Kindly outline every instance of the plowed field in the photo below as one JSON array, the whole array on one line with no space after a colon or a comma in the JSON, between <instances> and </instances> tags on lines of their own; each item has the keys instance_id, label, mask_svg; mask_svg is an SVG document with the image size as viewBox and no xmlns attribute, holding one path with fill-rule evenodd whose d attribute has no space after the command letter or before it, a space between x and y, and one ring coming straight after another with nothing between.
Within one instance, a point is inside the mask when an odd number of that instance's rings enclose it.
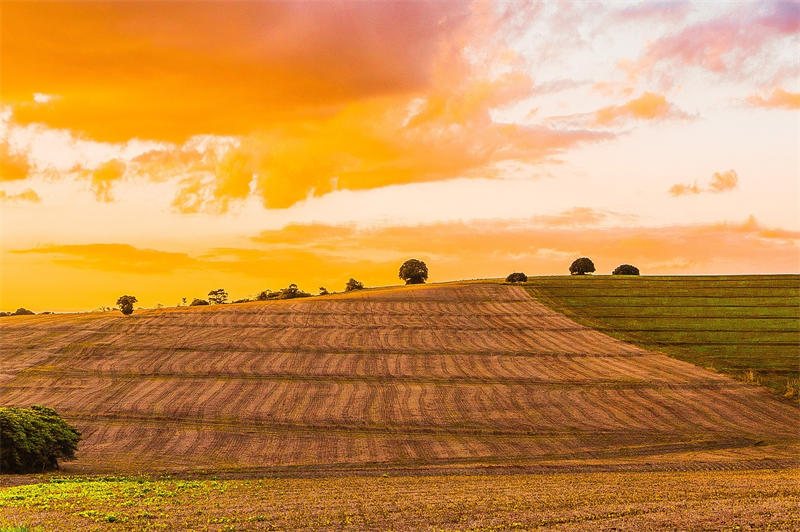
<instances>
[{"instance_id":1,"label":"plowed field","mask_svg":"<svg viewBox=\"0 0 800 532\"><path fill-rule=\"evenodd\" d=\"M130 316L107 313L7 317L0 324L0 405L46 404L55 408L85 434L76 461L65 464L69 472L212 471L218 474L319 474L360 471L514 471L555 470L736 469L796 465L799 409L764 390L622 341L579 324L535 301L526 289L493 283L465 283L375 290L301 300L139 311Z\"/></svg>"}]
</instances>

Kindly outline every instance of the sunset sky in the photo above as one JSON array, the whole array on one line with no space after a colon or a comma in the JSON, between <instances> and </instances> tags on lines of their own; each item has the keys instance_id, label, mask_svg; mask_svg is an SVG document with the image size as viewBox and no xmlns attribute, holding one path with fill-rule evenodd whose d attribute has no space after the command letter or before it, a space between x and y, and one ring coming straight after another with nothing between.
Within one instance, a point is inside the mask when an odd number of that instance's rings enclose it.
<instances>
[{"instance_id":1,"label":"sunset sky","mask_svg":"<svg viewBox=\"0 0 800 532\"><path fill-rule=\"evenodd\" d=\"M2 2L0 6L0 310L68 311L111 306L122 293L137 295L142 306L173 305L224 286L235 300L294 282L315 293L320 285L339 292L351 276L370 286L396 284L398 265L411 256L427 261L431 281L504 276L515 270L532 274L565 274L574 257L590 256L602 274L622 263L633 263L645 274L800 272L800 3L794 2L347 2Z\"/></svg>"}]
</instances>

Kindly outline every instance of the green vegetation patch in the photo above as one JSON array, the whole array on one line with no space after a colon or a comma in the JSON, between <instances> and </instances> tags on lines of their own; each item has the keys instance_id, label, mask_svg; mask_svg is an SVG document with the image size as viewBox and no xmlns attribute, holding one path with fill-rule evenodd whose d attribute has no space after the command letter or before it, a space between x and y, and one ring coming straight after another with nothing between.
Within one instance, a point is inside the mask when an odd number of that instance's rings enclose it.
<instances>
[{"instance_id":1,"label":"green vegetation patch","mask_svg":"<svg viewBox=\"0 0 800 532\"><path fill-rule=\"evenodd\" d=\"M770 275L766 276L728 276L622 277L616 276L546 277L530 277L525 287L539 301L585 325L599 329L612 336L651 349L658 350L676 358L714 369L746 381L761 384L788 398L797 398L800 383L800 275Z\"/></svg>"},{"instance_id":2,"label":"green vegetation patch","mask_svg":"<svg viewBox=\"0 0 800 532\"><path fill-rule=\"evenodd\" d=\"M755 529L793 530L800 521L797 503L800 492L797 469L779 470L667 472L633 472L488 475L402 476L187 481L170 479L100 478L57 479L46 483L0 489L0 530L38 530L37 526L49 530L291 530L297 529L316 530L504 530L592 524L592 528L657 529L732 529L735 524L744 523Z\"/></svg>"}]
</instances>

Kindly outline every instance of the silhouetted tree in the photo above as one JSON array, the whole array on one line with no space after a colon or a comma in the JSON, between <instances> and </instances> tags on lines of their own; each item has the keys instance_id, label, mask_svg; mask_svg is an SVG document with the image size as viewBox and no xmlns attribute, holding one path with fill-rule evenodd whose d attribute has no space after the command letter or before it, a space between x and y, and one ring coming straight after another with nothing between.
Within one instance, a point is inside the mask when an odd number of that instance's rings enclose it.
<instances>
[{"instance_id":1,"label":"silhouetted tree","mask_svg":"<svg viewBox=\"0 0 800 532\"><path fill-rule=\"evenodd\" d=\"M186 306L187 304L187 299L186 297L182 297L182 306Z\"/></svg>"},{"instance_id":2,"label":"silhouetted tree","mask_svg":"<svg viewBox=\"0 0 800 532\"><path fill-rule=\"evenodd\" d=\"M613 270L612 275L632 275L637 276L641 273L638 268L632 265L628 264L622 264Z\"/></svg>"},{"instance_id":3,"label":"silhouetted tree","mask_svg":"<svg viewBox=\"0 0 800 532\"><path fill-rule=\"evenodd\" d=\"M133 313L134 309L133 305L139 300L134 296L124 295L119 297L116 304L124 315L129 315Z\"/></svg>"},{"instance_id":4,"label":"silhouetted tree","mask_svg":"<svg viewBox=\"0 0 800 532\"><path fill-rule=\"evenodd\" d=\"M15 315L33 315L36 313L32 311L21 307L20 307L12 314Z\"/></svg>"},{"instance_id":5,"label":"silhouetted tree","mask_svg":"<svg viewBox=\"0 0 800 532\"><path fill-rule=\"evenodd\" d=\"M402 264L399 270L399 277L406 282L404 284L422 284L428 279L428 270L426 265L424 262L417 259L409 259Z\"/></svg>"},{"instance_id":6,"label":"silhouetted tree","mask_svg":"<svg viewBox=\"0 0 800 532\"><path fill-rule=\"evenodd\" d=\"M355 280L356 279L351 278L347 283L345 288L345 292L364 289L364 284L360 282Z\"/></svg>"},{"instance_id":7,"label":"silhouetted tree","mask_svg":"<svg viewBox=\"0 0 800 532\"><path fill-rule=\"evenodd\" d=\"M259 293L256 298L259 301L263 301L267 300L271 298L273 293L271 290L267 289Z\"/></svg>"},{"instance_id":8,"label":"silhouetted tree","mask_svg":"<svg viewBox=\"0 0 800 532\"><path fill-rule=\"evenodd\" d=\"M208 301L196 298L190 303L190 306L198 306L209 305Z\"/></svg>"},{"instance_id":9,"label":"silhouetted tree","mask_svg":"<svg viewBox=\"0 0 800 532\"><path fill-rule=\"evenodd\" d=\"M511 283L523 282L527 282L528 278L527 275L521 272L514 272L516 273L509 274L506 279L506 282Z\"/></svg>"},{"instance_id":10,"label":"silhouetted tree","mask_svg":"<svg viewBox=\"0 0 800 532\"><path fill-rule=\"evenodd\" d=\"M593 263L588 257L582 257L575 260L571 265L569 269L571 275L583 275L587 273L595 272L595 267Z\"/></svg>"},{"instance_id":11,"label":"silhouetted tree","mask_svg":"<svg viewBox=\"0 0 800 532\"><path fill-rule=\"evenodd\" d=\"M319 290L319 295L327 295L329 294L328 290L324 287L320 287Z\"/></svg>"},{"instance_id":12,"label":"silhouetted tree","mask_svg":"<svg viewBox=\"0 0 800 532\"><path fill-rule=\"evenodd\" d=\"M0 408L0 468L0 472L15 473L41 472L47 469L58 468L58 459L72 460L81 436L79 431L65 422L52 408L41 406L33 406L29 408L5 407Z\"/></svg>"},{"instance_id":13,"label":"silhouetted tree","mask_svg":"<svg viewBox=\"0 0 800 532\"><path fill-rule=\"evenodd\" d=\"M224 289L220 288L220 289L213 290L208 293L209 301L215 304L223 304L227 301L228 295Z\"/></svg>"}]
</instances>

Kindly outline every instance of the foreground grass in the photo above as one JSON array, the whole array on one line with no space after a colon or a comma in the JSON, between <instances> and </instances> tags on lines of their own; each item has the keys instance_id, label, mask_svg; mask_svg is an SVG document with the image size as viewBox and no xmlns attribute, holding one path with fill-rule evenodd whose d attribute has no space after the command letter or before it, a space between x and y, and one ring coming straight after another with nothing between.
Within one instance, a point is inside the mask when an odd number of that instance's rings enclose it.
<instances>
[{"instance_id":1,"label":"foreground grass","mask_svg":"<svg viewBox=\"0 0 800 532\"><path fill-rule=\"evenodd\" d=\"M567 527L571 529L621 527L628 529L797 529L800 525L800 470L604 473L487 476L379 477L202 481L119 478L53 478L48 482L0 489L0 526L70 530L121 529L269 530L274 529L380 529L495 530Z\"/></svg>"},{"instance_id":2,"label":"foreground grass","mask_svg":"<svg viewBox=\"0 0 800 532\"><path fill-rule=\"evenodd\" d=\"M800 350L800 275L761 275L751 276L641 277L601 276L530 278L526 286L538 300L582 323L599 329L617 338L705 367L709 367L742 380L761 384L786 397L797 399L800 386L800 361L797 354Z\"/></svg>"}]
</instances>

